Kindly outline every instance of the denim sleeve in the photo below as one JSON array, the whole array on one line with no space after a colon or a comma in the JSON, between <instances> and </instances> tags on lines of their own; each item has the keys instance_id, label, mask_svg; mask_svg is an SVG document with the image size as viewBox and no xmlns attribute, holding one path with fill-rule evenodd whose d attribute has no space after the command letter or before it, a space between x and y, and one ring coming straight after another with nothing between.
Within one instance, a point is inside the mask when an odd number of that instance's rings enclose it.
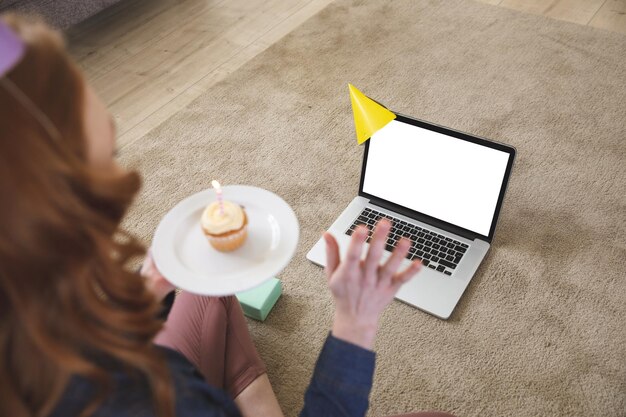
<instances>
[{"instance_id":1,"label":"denim sleeve","mask_svg":"<svg viewBox=\"0 0 626 417\"><path fill-rule=\"evenodd\" d=\"M360 417L365 416L369 404L368 399L372 384L375 365L375 353L329 335L321 351L310 383L305 395L304 407L299 417L317 417L321 416L330 417Z\"/></svg>"}]
</instances>

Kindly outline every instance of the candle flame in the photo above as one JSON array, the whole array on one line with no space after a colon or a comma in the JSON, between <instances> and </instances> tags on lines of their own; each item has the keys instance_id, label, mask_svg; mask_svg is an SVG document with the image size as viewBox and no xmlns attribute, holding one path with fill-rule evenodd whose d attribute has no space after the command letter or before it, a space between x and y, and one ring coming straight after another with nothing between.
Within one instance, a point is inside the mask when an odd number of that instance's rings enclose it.
<instances>
[{"instance_id":1,"label":"candle flame","mask_svg":"<svg viewBox=\"0 0 626 417\"><path fill-rule=\"evenodd\" d=\"M214 189L219 192L220 190L221 192L221 187L220 183L216 180L212 180L211 184Z\"/></svg>"}]
</instances>

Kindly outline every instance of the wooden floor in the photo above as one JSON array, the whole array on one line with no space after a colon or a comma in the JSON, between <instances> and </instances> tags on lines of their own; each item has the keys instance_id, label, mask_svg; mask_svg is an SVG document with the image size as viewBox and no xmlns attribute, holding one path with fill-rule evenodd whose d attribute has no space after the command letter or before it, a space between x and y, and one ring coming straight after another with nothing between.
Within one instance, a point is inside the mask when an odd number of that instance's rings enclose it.
<instances>
[{"instance_id":1,"label":"wooden floor","mask_svg":"<svg viewBox=\"0 0 626 417\"><path fill-rule=\"evenodd\" d=\"M626 0L475 0L481 2L526 12L542 15L553 18L596 27L602 29L620 32L626 34Z\"/></svg>"},{"instance_id":2,"label":"wooden floor","mask_svg":"<svg viewBox=\"0 0 626 417\"><path fill-rule=\"evenodd\" d=\"M123 0L115 5L68 31L70 50L113 115L118 125L118 145L123 152L124 146L140 138L227 75L231 73L330 3L331 0ZM475 0L481 2L542 15L626 34L626 0Z\"/></svg>"}]
</instances>

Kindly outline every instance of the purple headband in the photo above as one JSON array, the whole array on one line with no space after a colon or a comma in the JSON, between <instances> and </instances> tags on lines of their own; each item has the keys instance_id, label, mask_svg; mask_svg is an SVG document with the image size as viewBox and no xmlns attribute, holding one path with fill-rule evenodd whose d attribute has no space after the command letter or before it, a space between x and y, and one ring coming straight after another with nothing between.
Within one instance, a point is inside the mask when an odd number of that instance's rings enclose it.
<instances>
[{"instance_id":1,"label":"purple headband","mask_svg":"<svg viewBox=\"0 0 626 417\"><path fill-rule=\"evenodd\" d=\"M0 20L0 78L7 74L23 57L25 50L24 42L15 34L13 30L9 28L7 24Z\"/></svg>"},{"instance_id":2,"label":"purple headband","mask_svg":"<svg viewBox=\"0 0 626 417\"><path fill-rule=\"evenodd\" d=\"M48 133L53 139L57 140L60 136L59 132L50 120L33 102L22 90L9 79L4 76L15 67L23 57L26 49L24 42L7 24L0 20L0 85L31 114Z\"/></svg>"}]
</instances>

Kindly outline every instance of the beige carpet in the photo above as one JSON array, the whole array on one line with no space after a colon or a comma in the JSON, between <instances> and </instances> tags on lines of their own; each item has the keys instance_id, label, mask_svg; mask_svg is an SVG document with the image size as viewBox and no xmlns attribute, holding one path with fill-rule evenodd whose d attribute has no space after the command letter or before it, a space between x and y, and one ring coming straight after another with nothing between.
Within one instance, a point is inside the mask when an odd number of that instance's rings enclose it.
<instances>
[{"instance_id":1,"label":"beige carpet","mask_svg":"<svg viewBox=\"0 0 626 417\"><path fill-rule=\"evenodd\" d=\"M370 417L430 408L448 411L464 416L626 416L626 144L626 36L462 0L337 1L140 140L122 149L124 163L142 170L146 185L127 225L148 242L161 217L182 198L208 187L211 179L219 176L225 184L249 184L275 191L294 207L301 223L301 242L293 261L281 275L285 293L266 322L250 325L286 415L293 416L299 411L317 354L331 324L332 304L322 271L304 258L307 251L357 192L362 149L355 144L347 85L348 81L397 111L511 144L519 151L493 248L449 321L442 321L395 301L385 313L377 342L378 361Z\"/></svg>"}]
</instances>

